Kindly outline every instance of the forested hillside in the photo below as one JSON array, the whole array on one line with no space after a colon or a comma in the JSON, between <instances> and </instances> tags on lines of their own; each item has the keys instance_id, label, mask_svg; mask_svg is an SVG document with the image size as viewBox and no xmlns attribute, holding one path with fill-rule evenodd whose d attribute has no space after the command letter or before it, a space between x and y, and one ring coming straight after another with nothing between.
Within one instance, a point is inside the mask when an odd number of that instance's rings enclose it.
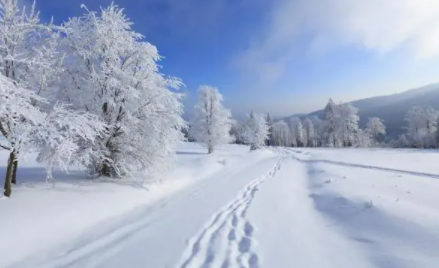
<instances>
[{"instance_id":1,"label":"forested hillside","mask_svg":"<svg viewBox=\"0 0 439 268\"><path fill-rule=\"evenodd\" d=\"M406 113L414 106L429 106L439 111L439 84L432 84L426 86L406 91L396 94L367 98L351 102L351 104L359 110L358 114L360 118L359 127L365 127L369 117L377 117L383 119L387 132L388 137L395 137L405 132L406 123L405 118ZM305 116L312 116L316 115L320 117L323 115L323 110L319 110L311 113Z\"/></svg>"}]
</instances>

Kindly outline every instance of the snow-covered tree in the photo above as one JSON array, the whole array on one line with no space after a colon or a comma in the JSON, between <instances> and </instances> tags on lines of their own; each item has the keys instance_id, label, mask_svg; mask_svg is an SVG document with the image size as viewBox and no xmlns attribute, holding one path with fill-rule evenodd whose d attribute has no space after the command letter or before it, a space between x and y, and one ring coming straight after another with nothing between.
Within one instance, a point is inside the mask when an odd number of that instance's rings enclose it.
<instances>
[{"instance_id":1,"label":"snow-covered tree","mask_svg":"<svg viewBox=\"0 0 439 268\"><path fill-rule=\"evenodd\" d=\"M30 10L20 7L17 0L0 0L0 81L2 85L0 91L0 131L5 140L1 147L10 151L10 155L5 180L5 195L9 196L11 192L11 183L15 183L18 164L18 156L23 155L31 151L39 153L39 160L46 164L49 178L53 167L65 168L73 161L80 162L90 157L80 145L86 145L93 141L97 135L103 132L103 125L88 113L71 111L67 106L57 103L58 84L63 70L60 66L64 56L58 49L61 28L55 31L53 24L45 25L40 23L34 4Z\"/></svg>"},{"instance_id":2,"label":"snow-covered tree","mask_svg":"<svg viewBox=\"0 0 439 268\"><path fill-rule=\"evenodd\" d=\"M256 150L263 146L268 138L269 132L269 127L266 120L265 116L261 114L254 114L253 112L247 116L243 122L240 130L240 134L241 138L245 143L250 145L250 150Z\"/></svg>"},{"instance_id":3,"label":"snow-covered tree","mask_svg":"<svg viewBox=\"0 0 439 268\"><path fill-rule=\"evenodd\" d=\"M232 142L236 143L237 144L244 144L244 141L242 141L241 136L241 123L233 119L232 120L232 126L231 124L230 134L232 138Z\"/></svg>"},{"instance_id":4,"label":"snow-covered tree","mask_svg":"<svg viewBox=\"0 0 439 268\"><path fill-rule=\"evenodd\" d=\"M324 121L325 125L324 130L324 146L332 147L336 147L338 146L340 142L339 133L339 117L338 113L337 106L333 101L334 100L330 99L324 110Z\"/></svg>"},{"instance_id":5,"label":"snow-covered tree","mask_svg":"<svg viewBox=\"0 0 439 268\"><path fill-rule=\"evenodd\" d=\"M324 141L323 145L328 147L351 146L353 145L357 138L356 137L359 131L358 123L359 121L358 113L358 109L354 107L348 103L344 103L337 105L330 99L324 110L324 128L323 133L324 137Z\"/></svg>"},{"instance_id":6,"label":"snow-covered tree","mask_svg":"<svg viewBox=\"0 0 439 268\"><path fill-rule=\"evenodd\" d=\"M313 121L309 118L305 118L303 122L303 124L306 135L307 140L306 141L306 146L311 147L316 147L317 145L317 137L316 132Z\"/></svg>"},{"instance_id":7,"label":"snow-covered tree","mask_svg":"<svg viewBox=\"0 0 439 268\"><path fill-rule=\"evenodd\" d=\"M338 120L338 124L339 136L342 141L343 147L352 146L356 138L356 136L359 130L358 123L359 122L358 109L354 107L348 103L343 103L336 106L337 111L336 116Z\"/></svg>"},{"instance_id":8,"label":"snow-covered tree","mask_svg":"<svg viewBox=\"0 0 439 268\"><path fill-rule=\"evenodd\" d=\"M292 145L295 146L303 146L304 144L305 135L304 130L301 119L297 117L294 117L290 119L290 128L292 140Z\"/></svg>"},{"instance_id":9,"label":"snow-covered tree","mask_svg":"<svg viewBox=\"0 0 439 268\"><path fill-rule=\"evenodd\" d=\"M38 16L33 9L26 15L25 10L21 10L16 0L0 0L0 80L1 85L0 94L2 93L0 107L0 131L8 144L1 147L10 151L5 182L5 196L11 195L11 183L15 183L15 180L18 163L18 154L27 141L25 140L31 131L32 125L43 118L44 114L40 110L40 109L31 104L44 100L36 95L29 86L31 84L26 81L27 75L33 66L39 63L34 60L36 52L31 46L32 42L36 42L37 31L40 26Z\"/></svg>"},{"instance_id":10,"label":"snow-covered tree","mask_svg":"<svg viewBox=\"0 0 439 268\"><path fill-rule=\"evenodd\" d=\"M91 173L106 176L132 175L139 171L147 171L143 178L153 175L164 168L177 142L183 139L181 128L185 126L182 114L181 94L175 92L182 84L179 79L163 76L157 63L160 59L156 47L145 41L142 35L132 30L132 23L124 14L123 9L112 4L107 8L102 9L99 13L88 11L82 16L70 19L64 26L65 32L63 37L62 49L65 53L63 82L58 98L70 104L74 109L87 111L97 116L107 126L105 135L97 139L91 150L96 152L90 162L89 169Z\"/></svg>"},{"instance_id":11,"label":"snow-covered tree","mask_svg":"<svg viewBox=\"0 0 439 268\"><path fill-rule=\"evenodd\" d=\"M39 109L32 105L32 101L41 100L36 94L17 85L10 79L9 79L2 74L0 74L0 131L5 141L0 141L0 147L9 151L10 153L8 161L4 187L5 191L4 194L9 197L11 194L11 183L13 183L13 177L16 170L16 164L19 153L23 151L26 142L32 131L34 125L43 120L44 114Z\"/></svg>"},{"instance_id":12,"label":"snow-covered tree","mask_svg":"<svg viewBox=\"0 0 439 268\"><path fill-rule=\"evenodd\" d=\"M29 140L36 152L38 152L38 161L45 164L47 175L47 179L52 179L52 169L56 168L67 171L74 165L81 165L86 166L90 165L93 158L96 154L92 149L97 138L105 135L105 124L96 116L86 112L69 110L67 105L61 104L56 104L51 111L47 113L43 121L35 127Z\"/></svg>"},{"instance_id":13,"label":"snow-covered tree","mask_svg":"<svg viewBox=\"0 0 439 268\"><path fill-rule=\"evenodd\" d=\"M324 121L320 119L320 118L316 116L313 116L309 119L312 121L314 128L315 135L316 141L316 146L318 147L323 146L325 137L324 135L325 125Z\"/></svg>"},{"instance_id":14,"label":"snow-covered tree","mask_svg":"<svg viewBox=\"0 0 439 268\"><path fill-rule=\"evenodd\" d=\"M291 146L292 141L291 140L291 133L288 124L283 121L279 121L275 123L274 122L272 129L272 145L275 146L280 146L287 147Z\"/></svg>"},{"instance_id":15,"label":"snow-covered tree","mask_svg":"<svg viewBox=\"0 0 439 268\"><path fill-rule=\"evenodd\" d=\"M267 113L266 119L267 123L267 124L269 127L269 136L266 142L267 147L268 146L272 146L273 144L273 134L272 136L273 128L273 121L270 115L270 113Z\"/></svg>"},{"instance_id":16,"label":"snow-covered tree","mask_svg":"<svg viewBox=\"0 0 439 268\"><path fill-rule=\"evenodd\" d=\"M431 107L423 107L415 106L410 109L406 115L406 120L408 124L407 131L407 135L413 146L422 148L435 147L438 118L439 112Z\"/></svg>"},{"instance_id":17,"label":"snow-covered tree","mask_svg":"<svg viewBox=\"0 0 439 268\"><path fill-rule=\"evenodd\" d=\"M438 120L436 124L437 127L438 125L438 129L436 131L436 138L435 147L438 148L439 146L439 117L438 115Z\"/></svg>"},{"instance_id":18,"label":"snow-covered tree","mask_svg":"<svg viewBox=\"0 0 439 268\"><path fill-rule=\"evenodd\" d=\"M231 114L229 110L224 108L222 104L223 98L218 89L213 87L204 85L200 87L197 104L195 105L194 116L190 130L191 137L208 148L208 153L212 153L215 147L222 144L226 144L232 141L232 138L230 134L232 123Z\"/></svg>"},{"instance_id":19,"label":"snow-covered tree","mask_svg":"<svg viewBox=\"0 0 439 268\"><path fill-rule=\"evenodd\" d=\"M382 119L375 117L373 117L368 120L365 131L368 135L369 136L372 143L372 146L376 146L379 139L386 134L386 128L384 124Z\"/></svg>"},{"instance_id":20,"label":"snow-covered tree","mask_svg":"<svg viewBox=\"0 0 439 268\"><path fill-rule=\"evenodd\" d=\"M358 129L351 146L358 147L369 147L374 146L374 142L371 137L369 133L368 134L365 130L359 129Z\"/></svg>"}]
</instances>

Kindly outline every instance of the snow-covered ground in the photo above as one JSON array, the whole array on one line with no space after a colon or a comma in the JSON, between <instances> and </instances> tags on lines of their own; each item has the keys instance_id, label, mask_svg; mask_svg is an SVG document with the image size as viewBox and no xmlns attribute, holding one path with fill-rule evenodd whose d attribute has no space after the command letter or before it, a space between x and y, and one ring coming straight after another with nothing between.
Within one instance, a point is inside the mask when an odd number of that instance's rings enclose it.
<instances>
[{"instance_id":1,"label":"snow-covered ground","mask_svg":"<svg viewBox=\"0 0 439 268\"><path fill-rule=\"evenodd\" d=\"M278 148L249 152L246 146L231 145L220 148L212 155L206 155L205 150L194 144L184 144L178 150L174 165L162 183L141 187L135 182L89 182L79 170L69 175L55 174L55 182L44 182L44 171L31 161L20 163L19 185L15 187L12 198L0 200L0 267L178 267L225 267L311 267L437 267L439 262L439 151L366 149L306 149ZM1 153L0 160L5 163L5 154Z\"/></svg>"}]
</instances>

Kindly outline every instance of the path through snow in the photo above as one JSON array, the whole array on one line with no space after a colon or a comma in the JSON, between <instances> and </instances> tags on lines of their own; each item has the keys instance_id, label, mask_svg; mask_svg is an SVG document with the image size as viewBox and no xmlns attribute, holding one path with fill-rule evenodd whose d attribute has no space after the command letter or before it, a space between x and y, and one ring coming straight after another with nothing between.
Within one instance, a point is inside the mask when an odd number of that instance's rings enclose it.
<instances>
[{"instance_id":1,"label":"path through snow","mask_svg":"<svg viewBox=\"0 0 439 268\"><path fill-rule=\"evenodd\" d=\"M280 169L283 161L285 157L280 157L275 166L266 174L252 181L240 191L235 199L212 216L212 220L205 226L201 230L196 236L191 239L183 258L182 264L177 266L182 268L209 267L245 267L258 268L258 256L252 249L252 244L255 243L253 236L254 228L252 224L247 218L247 212L260 186L265 180L273 178Z\"/></svg>"},{"instance_id":2,"label":"path through snow","mask_svg":"<svg viewBox=\"0 0 439 268\"><path fill-rule=\"evenodd\" d=\"M430 168L424 172L422 168L411 168L411 164L394 161L386 167L386 158L391 154L370 151L316 150L278 149L271 154L227 168L162 201L127 214L111 225L102 225L99 231L91 230L74 241L69 241L58 248L26 258L10 267L97 267L114 268L118 267L221 268L272 268L302 267L306 268L375 267L393 268L436 267L439 260L439 173ZM355 161L359 158L342 157L344 153L355 155L355 153L382 157L382 161ZM404 159L412 159L406 153L401 151ZM398 151L392 151L392 157L398 157Z\"/></svg>"}]
</instances>

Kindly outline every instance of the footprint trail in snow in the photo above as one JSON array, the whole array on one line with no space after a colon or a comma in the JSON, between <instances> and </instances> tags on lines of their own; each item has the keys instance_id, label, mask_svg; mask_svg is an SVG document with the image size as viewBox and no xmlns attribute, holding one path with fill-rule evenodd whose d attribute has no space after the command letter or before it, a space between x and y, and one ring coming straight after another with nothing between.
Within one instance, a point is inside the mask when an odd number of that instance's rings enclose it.
<instances>
[{"instance_id":1,"label":"footprint trail in snow","mask_svg":"<svg viewBox=\"0 0 439 268\"><path fill-rule=\"evenodd\" d=\"M211 220L200 230L198 234L191 238L181 260L175 268L205 268L212 267L225 268L229 267L250 268L259 268L259 257L253 250L253 246L256 242L253 237L254 227L251 222L247 219L246 215L251 203L255 196L261 183L270 178L274 177L280 168L285 157L281 157L273 168L266 174L252 181L240 191L237 197L228 204L213 215Z\"/></svg>"}]
</instances>

